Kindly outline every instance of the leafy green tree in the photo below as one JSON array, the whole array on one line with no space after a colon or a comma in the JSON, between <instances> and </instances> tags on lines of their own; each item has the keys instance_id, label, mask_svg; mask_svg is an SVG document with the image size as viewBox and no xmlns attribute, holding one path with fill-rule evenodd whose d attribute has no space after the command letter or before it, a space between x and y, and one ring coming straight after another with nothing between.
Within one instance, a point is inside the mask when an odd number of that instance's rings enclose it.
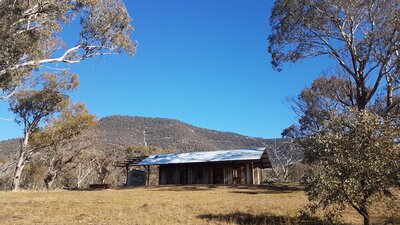
<instances>
[{"instance_id":1,"label":"leafy green tree","mask_svg":"<svg viewBox=\"0 0 400 225\"><path fill-rule=\"evenodd\" d=\"M300 117L299 122L299 127L294 125L284 130L283 134L291 136L298 139L305 152L306 156L313 157L313 161L321 161L325 160L329 157L332 162L338 162L342 160L338 154L323 155L328 151L336 151L340 148L334 145L328 145L320 146L331 137L327 134L334 135L340 132L340 129L333 132L330 131L333 122L339 123L337 118L346 118L350 121L350 114L354 116L357 110L357 105L352 105L351 86L347 79L340 77L330 77L322 76L315 80L310 87L305 88L296 99L292 100L294 109ZM312 200L311 196L316 195L316 193L325 194L337 187L334 182L327 182L328 179L337 179L331 176L332 167L325 163L321 163L317 166L313 165L311 169L307 174L306 190ZM382 112L381 101L377 101L362 111L380 118L381 121L390 121L393 130L398 129L399 123L396 111L392 111L391 116L387 115L382 118ZM368 157L360 158L364 163L359 162L358 166L366 170L371 170ZM338 145L346 143L342 141L343 134L330 140ZM369 154L368 150L373 142L362 141L366 144L358 147L365 148L365 154ZM323 197L326 201L332 207L338 203L324 195ZM354 166L350 164L341 165L341 169L352 171ZM358 130L357 136L363 137L368 135L365 130ZM379 179L389 179L385 173L381 173ZM315 172L325 180L315 178ZM316 204L328 210L328 205ZM375 133L381 133L375 126L369 129L377 129ZM358 154L362 149L356 149L354 154ZM356 174L348 173L348 179ZM350 152L352 144L347 144ZM309 160L304 161L309 164L314 164ZM382 154L386 154L385 149L382 149ZM321 151L321 154L315 154L316 151ZM331 211L327 210L327 212L340 212L338 211ZM355 139L354 143L361 140ZM378 176L370 178L378 179ZM361 183L361 185L366 185L366 183ZM331 193L337 194L336 191ZM320 132L324 132L322 136ZM372 198L368 201L372 202ZM323 188L326 188L325 192Z\"/></svg>"},{"instance_id":2,"label":"leafy green tree","mask_svg":"<svg viewBox=\"0 0 400 225\"><path fill-rule=\"evenodd\" d=\"M75 74L71 74L64 71L59 74L52 74L46 73L39 77L36 84L40 87L35 87L17 92L10 98L10 109L16 116L15 121L19 124L23 126L23 138L14 175L13 184L13 190L18 190L20 186L22 172L25 165L28 160L35 152L33 148L30 148L29 143L31 135L40 128L40 126L56 114L61 112L68 107L70 100L66 94L78 87L79 83Z\"/></svg>"},{"instance_id":3,"label":"leafy green tree","mask_svg":"<svg viewBox=\"0 0 400 225\"><path fill-rule=\"evenodd\" d=\"M301 140L301 144L307 148L305 152L305 161L311 165L313 169L308 172L304 179L308 196L311 201L310 207L314 210L321 207L328 212L340 210L347 206L354 208L364 219L364 225L370 225L370 215L369 208L372 202L372 197L383 196L389 197L393 196L390 191L390 187L400 187L400 145L397 140L400 134L400 130L389 120L383 120L379 115L366 111L351 110L339 116L334 116L318 131L308 137Z\"/></svg>"},{"instance_id":4,"label":"leafy green tree","mask_svg":"<svg viewBox=\"0 0 400 225\"><path fill-rule=\"evenodd\" d=\"M29 0L1 0L0 6L0 98L5 99L9 98L31 73L45 66L49 68L58 68L70 64L78 63L83 60L94 56L124 52L135 54L136 44L129 39L133 29L130 16L121 0ZM72 47L65 43L61 34L64 28L74 21L79 21L79 28L76 32L77 39Z\"/></svg>"}]
</instances>

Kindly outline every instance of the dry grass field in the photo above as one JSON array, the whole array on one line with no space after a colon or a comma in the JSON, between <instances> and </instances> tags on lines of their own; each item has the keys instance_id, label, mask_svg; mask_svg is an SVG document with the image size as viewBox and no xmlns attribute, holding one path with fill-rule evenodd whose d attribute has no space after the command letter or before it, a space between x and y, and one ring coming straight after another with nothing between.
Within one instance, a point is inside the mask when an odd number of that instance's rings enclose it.
<instances>
[{"instance_id":1,"label":"dry grass field","mask_svg":"<svg viewBox=\"0 0 400 225\"><path fill-rule=\"evenodd\" d=\"M169 186L165 187L148 187L128 189L91 191L61 191L41 192L25 191L16 193L10 192L0 192L0 224L55 224L59 225L66 224L156 224L190 224L194 225L201 224L241 225L248 224L256 225L267 224L298 224L298 211L307 203L307 199L302 191L294 187L219 187L197 186ZM361 220L355 212L350 211L345 214L344 222L354 224L360 224ZM320 220L316 220L305 224L322 224ZM380 213L375 212L375 222Z\"/></svg>"}]
</instances>

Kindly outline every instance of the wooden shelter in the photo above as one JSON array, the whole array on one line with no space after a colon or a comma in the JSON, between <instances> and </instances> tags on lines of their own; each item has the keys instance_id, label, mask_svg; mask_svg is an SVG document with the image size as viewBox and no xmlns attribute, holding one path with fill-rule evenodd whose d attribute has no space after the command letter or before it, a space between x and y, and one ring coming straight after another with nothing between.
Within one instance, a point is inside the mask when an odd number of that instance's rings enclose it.
<instances>
[{"instance_id":1,"label":"wooden shelter","mask_svg":"<svg viewBox=\"0 0 400 225\"><path fill-rule=\"evenodd\" d=\"M116 167L122 167L126 169L126 173L125 186L134 186L149 185L149 178L148 174L150 174L150 165L144 166L145 171L135 169L131 170L131 167L137 168L138 167L142 167L143 166L137 164L149 156L139 156L135 157L132 157L122 162L119 162L113 165Z\"/></svg>"},{"instance_id":2,"label":"wooden shelter","mask_svg":"<svg viewBox=\"0 0 400 225\"><path fill-rule=\"evenodd\" d=\"M227 185L238 184L260 184L262 175L261 172L263 168L271 168L271 164L267 153L266 148L257 148L253 149L226 150L203 152L178 153L172 154L163 154L150 156L136 164L142 166L159 165L159 185L172 184L188 185L189 184L223 184Z\"/></svg>"}]
</instances>

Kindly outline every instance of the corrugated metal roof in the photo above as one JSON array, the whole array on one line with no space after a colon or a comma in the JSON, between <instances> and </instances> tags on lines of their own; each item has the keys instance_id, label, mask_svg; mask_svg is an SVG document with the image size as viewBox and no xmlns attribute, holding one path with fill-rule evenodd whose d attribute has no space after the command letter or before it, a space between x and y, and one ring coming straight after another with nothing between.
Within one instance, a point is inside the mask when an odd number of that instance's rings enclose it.
<instances>
[{"instance_id":1,"label":"corrugated metal roof","mask_svg":"<svg viewBox=\"0 0 400 225\"><path fill-rule=\"evenodd\" d=\"M229 161L252 160L259 160L264 152L265 148L255 148L251 149L224 150L215 151L199 152L180 153L168 154L153 155L148 157L139 163L137 165L158 165L169 164L192 163L214 162L225 161Z\"/></svg>"}]
</instances>

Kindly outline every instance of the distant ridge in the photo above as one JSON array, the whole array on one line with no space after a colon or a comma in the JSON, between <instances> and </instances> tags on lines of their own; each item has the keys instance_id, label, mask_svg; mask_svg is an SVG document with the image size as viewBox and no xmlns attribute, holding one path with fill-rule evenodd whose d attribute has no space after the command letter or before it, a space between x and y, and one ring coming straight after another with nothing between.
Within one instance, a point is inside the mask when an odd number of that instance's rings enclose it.
<instances>
[{"instance_id":1,"label":"distant ridge","mask_svg":"<svg viewBox=\"0 0 400 225\"><path fill-rule=\"evenodd\" d=\"M113 115L101 119L99 126L100 133L103 138L100 142L103 144L107 144L127 146L134 145L139 146L146 145L167 149L173 149L184 152L189 151L198 151L215 150L239 148L256 147L262 147L266 145L268 141L267 139L249 137L235 133L219 131L201 128L183 122L175 119L155 118L131 116L125 116Z\"/></svg>"},{"instance_id":2,"label":"distant ridge","mask_svg":"<svg viewBox=\"0 0 400 225\"><path fill-rule=\"evenodd\" d=\"M175 119L156 118L132 116L112 115L100 119L99 123L99 127L94 130L98 137L92 142L106 152L112 151L116 149L122 149L131 146L142 146L146 145L160 148L174 150L177 152L200 151L218 150L242 148L257 147L265 147L271 140L267 139L250 137L231 132L226 132L207 129L194 126ZM18 150L19 143L19 139L12 139L5 141L0 141L0 155L8 157L15 154Z\"/></svg>"},{"instance_id":3,"label":"distant ridge","mask_svg":"<svg viewBox=\"0 0 400 225\"><path fill-rule=\"evenodd\" d=\"M131 116L123 116L116 115L101 118L98 126L79 138L68 141L66 145L60 148L65 150L62 155L73 156L73 159L60 170L59 177L53 187L59 188L76 187L76 175L80 166L88 166L89 161L96 160L97 164L92 168L94 172L85 179L85 185L98 182L101 178L113 185L121 185L124 181L125 173L123 168L114 166L132 156L139 155L201 151L228 150L258 147L268 147L276 145L280 141L267 139L250 137L230 132L225 132L201 128L174 119L154 118ZM0 189L8 189L11 185L11 181L15 168L16 159L20 148L21 140L17 138L4 141L0 141ZM47 166L46 155L49 149L44 149L38 153L33 155L29 163L38 166L34 171L40 176L46 175L41 166ZM44 177L34 182L40 186L44 186ZM156 182L156 178L151 182Z\"/></svg>"}]
</instances>

